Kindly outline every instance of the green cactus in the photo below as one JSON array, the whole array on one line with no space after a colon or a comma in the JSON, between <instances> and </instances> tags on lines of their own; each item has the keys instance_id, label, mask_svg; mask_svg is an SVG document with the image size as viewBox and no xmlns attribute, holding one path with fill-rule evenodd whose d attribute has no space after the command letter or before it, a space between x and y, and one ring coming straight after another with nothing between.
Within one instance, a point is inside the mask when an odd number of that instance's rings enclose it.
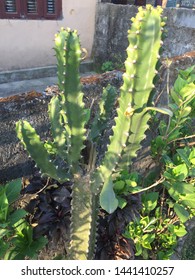
<instances>
[{"instance_id":1,"label":"green cactus","mask_svg":"<svg viewBox=\"0 0 195 280\"><path fill-rule=\"evenodd\" d=\"M129 41L129 45L127 49L127 59L125 63L126 71L123 76L123 83L120 94L119 102L119 106L117 110L117 116L115 120L115 125L113 129L113 134L110 139L110 144L104 158L103 162L91 178L91 187L94 192L98 194L100 186L113 174L117 172L117 170L128 169L131 163L132 158L136 156L137 151L141 147L140 143L145 137L145 132L148 128L147 121L149 120L150 116L148 112L151 104L151 95L153 95L153 81L156 75L156 66L159 59L159 51L162 43L161 39L163 28L165 24L164 19L161 18L162 9L159 7L155 10L151 5L147 5L145 10L140 7L136 17L132 19L132 26L128 36ZM166 114L166 111L161 110Z\"/></svg>"},{"instance_id":2,"label":"green cactus","mask_svg":"<svg viewBox=\"0 0 195 280\"><path fill-rule=\"evenodd\" d=\"M104 89L102 100L99 105L99 111L94 119L89 131L86 133L85 126L87 122L86 111L84 107L79 72L79 66L81 59L81 50L77 33L68 29L62 29L55 37L55 50L58 63L58 82L60 94L52 98L49 107L49 116L51 124L51 134L53 138L53 143L42 143L35 131L26 121L18 121L17 126L17 135L24 145L43 173L62 182L72 180L71 221L71 228L70 245L68 252L68 259L93 259L96 236L96 227L99 205L111 214L119 205L113 190L113 179L120 170L129 168L138 150L141 146L141 142L145 137L145 132L148 127L147 123L150 117L149 110L154 109L151 102L154 88L153 81L156 75L156 68L159 57L159 52L161 45L161 37L163 32L164 20L161 16L163 10L159 7L155 9L151 5L147 5L145 9L141 8L134 19L128 36L129 44L127 51L128 57L125 63L126 71L123 76L123 84L120 90L119 103L117 114L107 150L99 166L96 157L96 147L105 129L114 107L117 93L116 89L110 86ZM82 154L86 140L90 144L89 155L87 166L82 164ZM64 162L63 167L56 165L54 154ZM170 114L169 110L156 109L164 113Z\"/></svg>"},{"instance_id":3,"label":"green cactus","mask_svg":"<svg viewBox=\"0 0 195 280\"><path fill-rule=\"evenodd\" d=\"M59 181L60 182L66 181L70 180L68 174L59 169L54 164L51 159L49 154L41 141L34 128L26 121L18 121L16 125L17 135L24 145L33 159L35 160L36 164L41 170L42 174L53 178Z\"/></svg>"},{"instance_id":4,"label":"green cactus","mask_svg":"<svg viewBox=\"0 0 195 280\"><path fill-rule=\"evenodd\" d=\"M81 87L79 71L79 67L81 59L81 49L79 39L76 31L71 32L70 30L66 30L62 29L60 33L56 35L55 43L55 47L56 55L58 63L57 67L58 69L58 84L61 91L60 99L64 120L64 124L68 138L72 140L68 142L67 153L67 160L73 170L76 171L78 167L78 163L81 154L81 150L84 148L83 143L85 139L85 115L83 99L83 94L81 90Z\"/></svg>"}]
</instances>

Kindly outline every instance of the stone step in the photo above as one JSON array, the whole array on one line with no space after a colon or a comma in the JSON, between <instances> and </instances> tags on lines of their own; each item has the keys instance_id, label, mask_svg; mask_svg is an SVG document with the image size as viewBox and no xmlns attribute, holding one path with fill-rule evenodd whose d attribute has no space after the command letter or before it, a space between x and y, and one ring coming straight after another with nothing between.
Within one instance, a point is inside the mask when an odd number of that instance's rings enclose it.
<instances>
[{"instance_id":1,"label":"stone step","mask_svg":"<svg viewBox=\"0 0 195 280\"><path fill-rule=\"evenodd\" d=\"M0 72L0 84L8 83L18 81L36 79L50 77L55 77L57 72L57 66L53 65L53 66L40 67L27 69L24 69L9 71ZM83 61L80 66L80 72L83 73L90 72L94 70L93 63L93 61L88 59L84 61Z\"/></svg>"},{"instance_id":2,"label":"stone step","mask_svg":"<svg viewBox=\"0 0 195 280\"><path fill-rule=\"evenodd\" d=\"M57 69L54 65L49 67L36 68L30 69L26 69L14 71L5 72L0 73L0 98L6 97L31 91L43 92L47 87L53 85L57 84L57 74L56 76ZM93 61L86 61L81 63L80 70L81 76L89 75L93 73Z\"/></svg>"},{"instance_id":3,"label":"stone step","mask_svg":"<svg viewBox=\"0 0 195 280\"><path fill-rule=\"evenodd\" d=\"M43 78L39 78L37 79L25 80L12 82L0 84L0 98L8 97L13 95L17 95L19 94L28 92L33 91L41 93L44 92L47 87L58 84L57 83L57 77L47 77ZM89 76L93 74L95 74L95 72L84 72L86 73L81 73L81 77L84 76Z\"/></svg>"}]
</instances>

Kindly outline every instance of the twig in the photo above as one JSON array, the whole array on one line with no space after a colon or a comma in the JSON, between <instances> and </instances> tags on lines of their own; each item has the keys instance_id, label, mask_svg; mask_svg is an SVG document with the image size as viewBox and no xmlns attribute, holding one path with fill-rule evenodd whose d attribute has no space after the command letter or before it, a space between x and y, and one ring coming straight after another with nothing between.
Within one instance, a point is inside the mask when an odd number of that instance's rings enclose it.
<instances>
[{"instance_id":1,"label":"twig","mask_svg":"<svg viewBox=\"0 0 195 280\"><path fill-rule=\"evenodd\" d=\"M45 186L35 193L35 195L39 194L41 192L48 187L48 186L50 179L51 178L47 178L47 182L46 182Z\"/></svg>"},{"instance_id":2,"label":"twig","mask_svg":"<svg viewBox=\"0 0 195 280\"><path fill-rule=\"evenodd\" d=\"M165 179L166 178L162 177L160 179L153 184L145 188L135 192L132 192L132 194L135 194L140 193L155 187L156 186L163 182Z\"/></svg>"},{"instance_id":3,"label":"twig","mask_svg":"<svg viewBox=\"0 0 195 280\"><path fill-rule=\"evenodd\" d=\"M162 196L160 202L160 210L161 216L160 220L162 220L162 215L163 209L165 198L165 187L163 187L163 191Z\"/></svg>"},{"instance_id":4,"label":"twig","mask_svg":"<svg viewBox=\"0 0 195 280\"><path fill-rule=\"evenodd\" d=\"M195 144L195 142L190 142L186 144L185 143L181 143L177 146L181 147L190 146L194 146Z\"/></svg>"},{"instance_id":5,"label":"twig","mask_svg":"<svg viewBox=\"0 0 195 280\"><path fill-rule=\"evenodd\" d=\"M173 142L180 141L193 138L195 137L195 133L194 135L192 135L180 138L174 139L167 143L168 144L172 143Z\"/></svg>"},{"instance_id":6,"label":"twig","mask_svg":"<svg viewBox=\"0 0 195 280\"><path fill-rule=\"evenodd\" d=\"M179 220L177 216L176 216L171 220L160 230L159 230L156 232L157 234L158 235L162 233L167 229L170 224L174 224L178 222Z\"/></svg>"}]
</instances>

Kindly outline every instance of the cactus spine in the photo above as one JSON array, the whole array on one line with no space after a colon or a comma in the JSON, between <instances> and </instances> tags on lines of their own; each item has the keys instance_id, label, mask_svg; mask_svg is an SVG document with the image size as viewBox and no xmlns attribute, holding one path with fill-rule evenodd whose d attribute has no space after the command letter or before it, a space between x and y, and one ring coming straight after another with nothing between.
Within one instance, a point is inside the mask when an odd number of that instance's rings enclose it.
<instances>
[{"instance_id":1,"label":"cactus spine","mask_svg":"<svg viewBox=\"0 0 195 280\"><path fill-rule=\"evenodd\" d=\"M70 179L73 184L72 190L71 235L70 247L68 251L68 259L92 259L94 253L99 202L100 195L100 206L110 213L117 208L118 202L113 191L113 178L122 169L128 169L140 146L141 141L145 138L145 132L148 127L147 123L150 116L149 111L153 93L153 81L156 74L156 67L159 57L161 42L162 30L165 23L161 16L162 12L161 8L156 9L147 4L146 9L139 8L136 18L132 19L132 26L128 36L129 44L127 51L128 57L125 63L126 71L123 76L123 84L120 90L119 104L112 135L106 152L101 163L97 166L95 146L107 125L107 121L110 116L115 103L116 91L113 87L109 86L104 90L102 100L99 105L99 111L92 124L88 136L88 140L91 144L87 169L83 167L80 160L86 137L85 125L87 121L86 114L84 107L79 74L79 66L81 58L81 49L76 31L62 29L55 37L55 50L58 63L58 81L60 94L52 98L49 107L49 116L51 124L51 132L53 139L49 150L46 144L42 143L35 131L26 121L18 121L17 126L17 133L24 145L43 173L62 182ZM66 163L63 168L57 168L53 158L54 154ZM53 153L49 153L52 147Z\"/></svg>"}]
</instances>

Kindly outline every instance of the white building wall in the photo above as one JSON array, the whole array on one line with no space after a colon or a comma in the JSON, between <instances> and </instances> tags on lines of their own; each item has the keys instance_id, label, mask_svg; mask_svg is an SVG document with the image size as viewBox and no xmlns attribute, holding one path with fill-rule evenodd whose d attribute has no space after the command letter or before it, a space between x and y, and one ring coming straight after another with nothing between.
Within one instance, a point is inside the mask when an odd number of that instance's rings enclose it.
<instances>
[{"instance_id":1,"label":"white building wall","mask_svg":"<svg viewBox=\"0 0 195 280\"><path fill-rule=\"evenodd\" d=\"M77 29L80 35L81 45L87 49L89 56L91 55L94 33L96 4L99 0L63 0L63 18L60 20L33 20L13 19L15 20L0 19L0 71L14 70L37 67L48 66L55 64L56 62L53 49L54 43L54 34L59 31L61 27L69 27L72 29Z\"/></svg>"}]
</instances>

